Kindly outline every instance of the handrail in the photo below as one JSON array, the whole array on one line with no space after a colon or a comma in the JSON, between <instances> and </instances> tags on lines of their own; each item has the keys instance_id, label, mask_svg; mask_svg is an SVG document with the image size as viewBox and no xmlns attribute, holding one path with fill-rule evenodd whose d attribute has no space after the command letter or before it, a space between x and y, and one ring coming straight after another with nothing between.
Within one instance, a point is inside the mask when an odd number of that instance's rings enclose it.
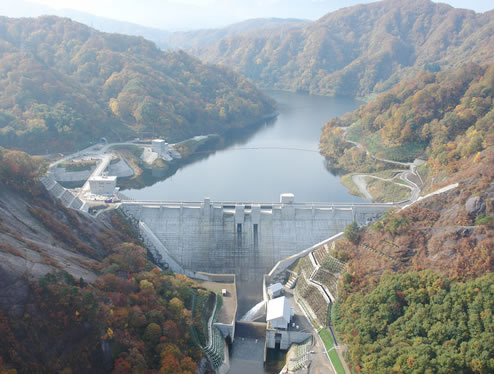
<instances>
[{"instance_id":1,"label":"handrail","mask_svg":"<svg viewBox=\"0 0 494 374\"><path fill-rule=\"evenodd\" d=\"M210 201L211 206L220 206L234 209L237 206L243 206L247 208L254 206L260 205L262 209L268 209L293 206L294 207L335 208L370 207L388 207L399 206L401 202L399 203L342 203L338 202L334 203L330 202L303 202L286 204L277 202L263 202L219 201ZM147 205L151 206L168 205L201 207L204 203L204 201L172 201L160 200L162 201L154 200L133 200L122 200L122 204L135 205Z\"/></svg>"},{"instance_id":2,"label":"handrail","mask_svg":"<svg viewBox=\"0 0 494 374\"><path fill-rule=\"evenodd\" d=\"M202 345L198 337L196 332L192 329L195 337L199 346L208 357L210 362L214 368L218 368L223 364L224 360L224 354L223 350L218 347L218 343L221 344L224 342L221 334L218 329L214 326L214 322L217 317L218 309L220 300L217 294L214 294L215 298L214 305L213 309L207 323L208 342L205 346ZM217 340L220 339L220 342Z\"/></svg>"}]
</instances>

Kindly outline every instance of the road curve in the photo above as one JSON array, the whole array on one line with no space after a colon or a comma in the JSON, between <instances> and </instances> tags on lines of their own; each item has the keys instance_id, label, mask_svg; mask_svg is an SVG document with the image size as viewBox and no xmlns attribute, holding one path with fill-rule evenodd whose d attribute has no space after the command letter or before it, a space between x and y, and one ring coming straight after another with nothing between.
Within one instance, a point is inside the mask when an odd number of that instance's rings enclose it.
<instances>
[{"instance_id":1,"label":"road curve","mask_svg":"<svg viewBox=\"0 0 494 374\"><path fill-rule=\"evenodd\" d=\"M410 205L417 201L421 192L421 188L414 182L409 179L410 175L414 175L421 181L422 179L416 170L417 164L416 162L402 162L385 159L373 155L360 143L346 139L343 140L361 149L365 150L366 154L379 161L395 165L404 166L409 168L409 170L404 171L399 175L400 179L406 183L406 187L411 188L411 194L409 199L395 204L401 206ZM372 196L367 189L367 184L365 180L366 176L386 181L392 181L390 180L371 175L363 174L359 174L352 176L352 180L356 185L361 193L365 196L366 199L372 200ZM346 137L348 127L344 129L344 137Z\"/></svg>"}]
</instances>

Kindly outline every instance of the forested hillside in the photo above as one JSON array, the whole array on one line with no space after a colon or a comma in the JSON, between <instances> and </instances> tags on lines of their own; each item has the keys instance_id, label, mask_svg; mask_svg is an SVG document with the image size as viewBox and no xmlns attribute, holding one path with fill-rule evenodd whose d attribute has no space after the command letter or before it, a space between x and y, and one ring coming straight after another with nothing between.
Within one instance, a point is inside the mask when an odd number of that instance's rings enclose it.
<instances>
[{"instance_id":1,"label":"forested hillside","mask_svg":"<svg viewBox=\"0 0 494 374\"><path fill-rule=\"evenodd\" d=\"M348 344L347 361L353 369L361 373L394 372L412 373L419 372L490 373L494 368L493 353L494 321L493 317L494 223L494 154L491 146L477 155L468 157L457 164L459 170L446 179L442 175L430 176L445 184L458 182L459 186L451 191L426 199L402 210L393 211L368 228L355 232L339 243L334 255L348 263L339 286L339 300L333 308L331 319L340 339Z\"/></svg>"},{"instance_id":2,"label":"forested hillside","mask_svg":"<svg viewBox=\"0 0 494 374\"><path fill-rule=\"evenodd\" d=\"M224 132L230 128L248 126L274 110L272 101L240 76L225 69L203 64L182 52L162 52L152 43L138 37L102 33L71 20L54 17L43 17L35 19L12 19L1 17L0 22L0 145L24 149L32 152L49 153L55 150L67 150L86 145L100 137L119 140L145 133L149 136L162 136L174 141L201 134Z\"/></svg>"},{"instance_id":3,"label":"forested hillside","mask_svg":"<svg viewBox=\"0 0 494 374\"><path fill-rule=\"evenodd\" d=\"M306 26L260 35L244 35L225 38L214 46L191 51L205 61L229 66L250 78L263 87L293 90L328 95L366 96L374 92L382 92L398 82L402 78L424 69L434 71L451 69L467 62L485 63L494 61L494 11L480 14L427 0L385 0L379 2L340 9Z\"/></svg>"},{"instance_id":4,"label":"forested hillside","mask_svg":"<svg viewBox=\"0 0 494 374\"><path fill-rule=\"evenodd\" d=\"M192 320L190 310L195 284L187 278L163 273L149 262L146 250L139 245L136 234L125 218L116 213L103 215L97 220L65 208L51 199L37 179L40 163L23 152L0 149L0 373L140 373L193 374L202 354L189 335Z\"/></svg>"},{"instance_id":5,"label":"forested hillside","mask_svg":"<svg viewBox=\"0 0 494 374\"><path fill-rule=\"evenodd\" d=\"M426 71L420 73L413 79L404 81L369 104L362 106L356 111L330 121L323 129L321 137L321 151L330 161L334 167L350 170L364 170L375 162L363 150L346 140L360 141L366 148L383 157L403 161L412 161L416 157L422 157L429 160L428 165L436 171L447 169L452 172L458 170L458 163L466 157L475 155L493 144L494 132L494 65L484 66L469 64L451 72L433 73Z\"/></svg>"},{"instance_id":6,"label":"forested hillside","mask_svg":"<svg viewBox=\"0 0 494 374\"><path fill-rule=\"evenodd\" d=\"M391 211L368 228L349 227L343 241L339 243L334 255L348 263L339 290L341 296L332 313L333 324L343 340L348 343L348 359L354 369L362 373L393 372L413 373L421 372L489 373L494 370L493 351L494 323L492 298L494 262L494 67L469 64L455 71L440 73L422 72L412 80L403 82L371 103L326 125L321 138L321 149L334 166L351 171L369 171L380 170L387 165L366 155L366 148L385 158L406 159L419 155L427 161L418 170L423 180L425 193L446 185L459 184L456 188L414 203L408 207ZM353 144L344 139L353 139Z\"/></svg>"},{"instance_id":7,"label":"forested hillside","mask_svg":"<svg viewBox=\"0 0 494 374\"><path fill-rule=\"evenodd\" d=\"M386 274L376 288L366 295L360 292L350 295L333 314L336 318L338 330L343 333L349 344L349 356L352 362L357 363L354 367L357 372L366 373L439 373L443 372L460 373L490 373L494 371L493 329L494 325L492 314L494 307L494 277L492 273L466 282L456 282L428 271L403 274Z\"/></svg>"}]
</instances>

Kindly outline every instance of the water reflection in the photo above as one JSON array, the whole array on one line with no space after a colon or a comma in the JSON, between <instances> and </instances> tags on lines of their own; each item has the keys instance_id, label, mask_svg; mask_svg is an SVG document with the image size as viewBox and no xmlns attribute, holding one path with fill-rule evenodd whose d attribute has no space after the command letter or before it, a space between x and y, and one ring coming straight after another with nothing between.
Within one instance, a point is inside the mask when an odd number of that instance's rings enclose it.
<instances>
[{"instance_id":1,"label":"water reflection","mask_svg":"<svg viewBox=\"0 0 494 374\"><path fill-rule=\"evenodd\" d=\"M278 101L279 116L274 120L247 131L230 133L215 144L206 144L187 165L181 164L171 168L160 178L167 178L150 186L137 188L126 191L126 195L136 199L153 200L199 201L208 196L215 200L276 202L282 192L294 192L297 201L346 202L357 202L362 200L349 194L345 187L339 183L339 177L328 171L327 164L323 157L317 152L321 128L329 119L354 109L360 104L356 101L348 98L332 98L276 91L267 92ZM143 177L149 179L145 184L154 183L150 172Z\"/></svg>"}]
</instances>

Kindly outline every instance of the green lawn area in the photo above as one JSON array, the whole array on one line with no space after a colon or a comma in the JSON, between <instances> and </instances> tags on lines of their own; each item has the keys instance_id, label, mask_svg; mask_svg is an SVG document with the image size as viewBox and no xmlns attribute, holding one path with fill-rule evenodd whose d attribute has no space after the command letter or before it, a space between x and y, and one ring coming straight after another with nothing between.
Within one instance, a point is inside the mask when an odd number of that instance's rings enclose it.
<instances>
[{"instance_id":1,"label":"green lawn area","mask_svg":"<svg viewBox=\"0 0 494 374\"><path fill-rule=\"evenodd\" d=\"M319 334L325 346L326 351L328 351L334 347L334 340L328 328L324 328L319 331ZM344 368L338 355L335 349L332 349L328 354L336 370L337 374L345 374Z\"/></svg>"},{"instance_id":2,"label":"green lawn area","mask_svg":"<svg viewBox=\"0 0 494 374\"><path fill-rule=\"evenodd\" d=\"M331 349L334 345L334 341L332 336L328 328L324 328L319 331L319 335L320 335L324 343L326 350L327 350Z\"/></svg>"},{"instance_id":3,"label":"green lawn area","mask_svg":"<svg viewBox=\"0 0 494 374\"><path fill-rule=\"evenodd\" d=\"M345 187L349 189L350 194L357 196L362 196L362 195L359 190L357 185L354 183L352 177L357 173L350 173L352 174L347 174L340 177L340 181Z\"/></svg>"},{"instance_id":4,"label":"green lawn area","mask_svg":"<svg viewBox=\"0 0 494 374\"><path fill-rule=\"evenodd\" d=\"M338 355L336 351L336 350L333 349L333 350L329 352L329 356L337 373L338 374L345 374L344 368Z\"/></svg>"},{"instance_id":5,"label":"green lawn area","mask_svg":"<svg viewBox=\"0 0 494 374\"><path fill-rule=\"evenodd\" d=\"M142 154L144 150L143 148L136 145L130 144L126 145L115 145L110 148L111 150L122 151L127 151L132 154L138 159L139 159Z\"/></svg>"},{"instance_id":6,"label":"green lawn area","mask_svg":"<svg viewBox=\"0 0 494 374\"><path fill-rule=\"evenodd\" d=\"M91 170L95 165L96 167L96 161L84 161L78 162L68 161L70 162L60 163L56 166L59 168L65 168L67 172L72 172L87 171Z\"/></svg>"},{"instance_id":7,"label":"green lawn area","mask_svg":"<svg viewBox=\"0 0 494 374\"><path fill-rule=\"evenodd\" d=\"M407 200L410 196L410 189L402 186L393 182L389 182L380 180L373 178L366 177L367 184L367 188L369 192L373 198L373 202L393 202ZM398 178L397 180L398 184L399 182Z\"/></svg>"},{"instance_id":8,"label":"green lawn area","mask_svg":"<svg viewBox=\"0 0 494 374\"><path fill-rule=\"evenodd\" d=\"M379 132L378 132L366 137L364 142L367 149L371 154L375 155L379 153L381 158L404 162L412 161L416 158L422 156L426 148L426 144L422 143L410 143L403 145L399 146L389 147L385 146Z\"/></svg>"},{"instance_id":9,"label":"green lawn area","mask_svg":"<svg viewBox=\"0 0 494 374\"><path fill-rule=\"evenodd\" d=\"M356 142L360 143L363 137L364 137L364 133L360 125L356 124L353 124L352 126L348 128L346 135L346 139Z\"/></svg>"},{"instance_id":10,"label":"green lawn area","mask_svg":"<svg viewBox=\"0 0 494 374\"><path fill-rule=\"evenodd\" d=\"M384 170L377 172L370 174L381 178L390 179L395 177L403 170L399 169L390 169L388 170ZM399 178L396 178L396 182L400 182Z\"/></svg>"},{"instance_id":11,"label":"green lawn area","mask_svg":"<svg viewBox=\"0 0 494 374\"><path fill-rule=\"evenodd\" d=\"M427 145L419 142L414 142L398 146L385 146L379 131L372 134L365 133L360 124L354 124L347 130L346 139L359 143L363 143L369 152L374 155L378 152L381 158L404 162L411 161L418 157L423 157L424 152Z\"/></svg>"}]
</instances>

